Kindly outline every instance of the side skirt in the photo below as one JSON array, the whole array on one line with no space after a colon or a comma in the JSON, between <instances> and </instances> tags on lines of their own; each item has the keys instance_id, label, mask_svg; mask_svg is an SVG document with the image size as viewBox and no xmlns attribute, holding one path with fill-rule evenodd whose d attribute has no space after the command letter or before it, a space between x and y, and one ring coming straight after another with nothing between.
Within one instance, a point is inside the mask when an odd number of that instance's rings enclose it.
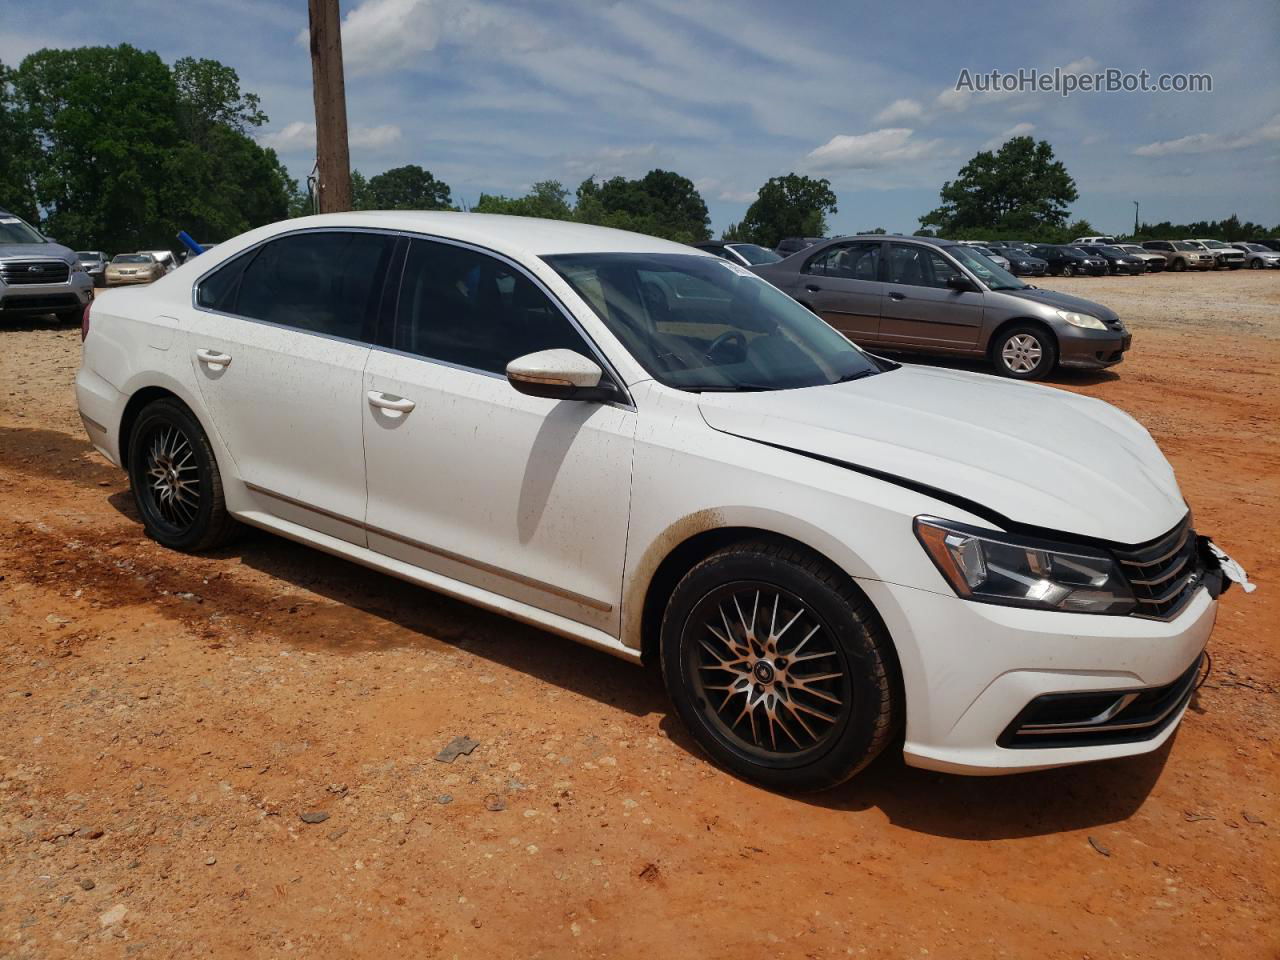
<instances>
[{"instance_id":1,"label":"side skirt","mask_svg":"<svg viewBox=\"0 0 1280 960\"><path fill-rule=\"evenodd\" d=\"M641 662L640 652L623 645L620 640L600 630L538 608L386 556L364 547L330 536L259 511L244 511L234 515L240 521L286 538L460 600L599 649L636 664Z\"/></svg>"}]
</instances>

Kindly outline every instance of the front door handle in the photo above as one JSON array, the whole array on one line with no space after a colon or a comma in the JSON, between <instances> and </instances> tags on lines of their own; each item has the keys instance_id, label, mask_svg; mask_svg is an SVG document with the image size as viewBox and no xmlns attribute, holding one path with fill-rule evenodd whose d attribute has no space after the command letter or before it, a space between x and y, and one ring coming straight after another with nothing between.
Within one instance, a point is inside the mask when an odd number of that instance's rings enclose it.
<instances>
[{"instance_id":1,"label":"front door handle","mask_svg":"<svg viewBox=\"0 0 1280 960\"><path fill-rule=\"evenodd\" d=\"M812 284L807 284L804 289L809 292L814 293L820 292L821 288L819 286Z\"/></svg>"},{"instance_id":2,"label":"front door handle","mask_svg":"<svg viewBox=\"0 0 1280 960\"><path fill-rule=\"evenodd\" d=\"M888 295L890 299L897 301L901 301L907 299L906 295L895 291L891 291Z\"/></svg>"},{"instance_id":3,"label":"front door handle","mask_svg":"<svg viewBox=\"0 0 1280 960\"><path fill-rule=\"evenodd\" d=\"M195 352L196 358L201 362L213 367L225 367L230 364L232 357L218 351L205 348L198 348Z\"/></svg>"},{"instance_id":4,"label":"front door handle","mask_svg":"<svg viewBox=\"0 0 1280 960\"><path fill-rule=\"evenodd\" d=\"M367 392L367 399L372 406L402 413L407 413L413 410L416 406L415 402L409 399L371 390Z\"/></svg>"}]
</instances>

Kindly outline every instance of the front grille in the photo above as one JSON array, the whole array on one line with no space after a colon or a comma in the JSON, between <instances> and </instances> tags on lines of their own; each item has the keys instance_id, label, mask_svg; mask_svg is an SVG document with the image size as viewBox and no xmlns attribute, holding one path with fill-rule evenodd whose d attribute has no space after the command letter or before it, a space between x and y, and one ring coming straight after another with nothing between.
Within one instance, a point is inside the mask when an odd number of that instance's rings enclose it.
<instances>
[{"instance_id":1,"label":"front grille","mask_svg":"<svg viewBox=\"0 0 1280 960\"><path fill-rule=\"evenodd\" d=\"M9 295L0 301L0 313L7 312L28 312L51 311L80 306L79 301L74 293L56 293L41 295Z\"/></svg>"},{"instance_id":2,"label":"front grille","mask_svg":"<svg viewBox=\"0 0 1280 960\"><path fill-rule=\"evenodd\" d=\"M54 260L44 260L42 261L12 261L0 263L0 278L8 285L30 284L65 283L69 279L70 267L66 262Z\"/></svg>"},{"instance_id":3,"label":"front grille","mask_svg":"<svg viewBox=\"0 0 1280 960\"><path fill-rule=\"evenodd\" d=\"M1132 590L1138 605L1133 615L1147 618L1165 620L1173 619L1201 583L1203 570L1199 561L1197 538L1189 515L1171 531L1157 540L1137 548L1113 551Z\"/></svg>"},{"instance_id":4,"label":"front grille","mask_svg":"<svg viewBox=\"0 0 1280 960\"><path fill-rule=\"evenodd\" d=\"M1035 698L1017 715L997 740L999 746L1007 748L1045 748L1142 742L1156 737L1175 720L1194 692L1204 657L1202 653L1188 669L1171 683L1155 687L1099 692L1049 694Z\"/></svg>"}]
</instances>

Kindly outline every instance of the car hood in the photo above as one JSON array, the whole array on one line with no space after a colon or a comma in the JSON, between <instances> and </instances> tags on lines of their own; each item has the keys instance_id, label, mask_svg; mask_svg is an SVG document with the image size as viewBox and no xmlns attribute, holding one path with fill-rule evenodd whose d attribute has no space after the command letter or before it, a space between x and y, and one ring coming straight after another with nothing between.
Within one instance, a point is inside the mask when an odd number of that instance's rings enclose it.
<instances>
[{"instance_id":1,"label":"car hood","mask_svg":"<svg viewBox=\"0 0 1280 960\"><path fill-rule=\"evenodd\" d=\"M37 257L62 260L70 264L77 263L74 253L71 249L58 244L48 243L40 244L0 244L0 259L15 257L30 258Z\"/></svg>"},{"instance_id":2,"label":"car hood","mask_svg":"<svg viewBox=\"0 0 1280 960\"><path fill-rule=\"evenodd\" d=\"M1175 526L1188 511L1170 466L1146 430L1128 415L1101 401L1060 390L967 372L906 365L896 370L845 384L770 392L702 394L698 405L707 424L718 431L930 487L974 503L1020 524L1134 545L1161 536Z\"/></svg>"},{"instance_id":3,"label":"car hood","mask_svg":"<svg viewBox=\"0 0 1280 960\"><path fill-rule=\"evenodd\" d=\"M1061 309L1093 315L1106 322L1116 322L1119 314L1099 303L1053 290L1037 288L1014 290L1002 290L996 292Z\"/></svg>"}]
</instances>

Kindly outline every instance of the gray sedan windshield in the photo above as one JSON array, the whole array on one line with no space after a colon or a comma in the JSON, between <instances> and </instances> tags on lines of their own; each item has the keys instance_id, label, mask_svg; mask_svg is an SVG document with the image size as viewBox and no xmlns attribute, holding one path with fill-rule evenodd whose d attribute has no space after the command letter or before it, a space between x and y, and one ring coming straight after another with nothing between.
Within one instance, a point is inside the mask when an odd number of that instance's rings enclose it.
<instances>
[{"instance_id":1,"label":"gray sedan windshield","mask_svg":"<svg viewBox=\"0 0 1280 960\"><path fill-rule=\"evenodd\" d=\"M892 365L879 363L801 305L749 271L714 257L674 254L600 253L547 256L544 260L569 283L651 376L665 385L693 391L777 390L830 384L876 374Z\"/></svg>"}]
</instances>

